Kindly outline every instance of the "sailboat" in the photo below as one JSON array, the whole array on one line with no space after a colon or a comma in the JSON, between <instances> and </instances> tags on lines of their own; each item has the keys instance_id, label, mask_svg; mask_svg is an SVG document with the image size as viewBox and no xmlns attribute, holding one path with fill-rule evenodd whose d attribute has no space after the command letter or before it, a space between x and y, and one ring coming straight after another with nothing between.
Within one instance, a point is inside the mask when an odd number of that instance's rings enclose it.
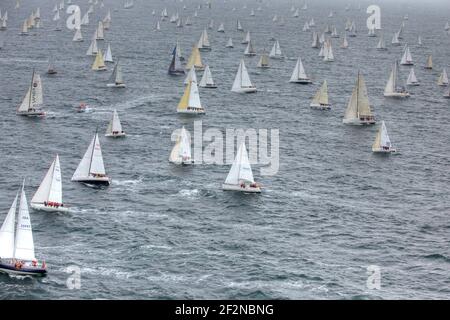
<instances>
[{"instance_id":1,"label":"sailboat","mask_svg":"<svg viewBox=\"0 0 450 320\"><path fill-rule=\"evenodd\" d=\"M189 114L203 114L206 112L201 104L197 83L191 80L186 87L183 95L178 105L177 110L178 113Z\"/></svg>"},{"instance_id":2,"label":"sailboat","mask_svg":"<svg viewBox=\"0 0 450 320\"><path fill-rule=\"evenodd\" d=\"M103 57L101 50L98 50L96 57L92 66L92 70L95 71L106 71L107 69L107 68L104 62Z\"/></svg>"},{"instance_id":3,"label":"sailboat","mask_svg":"<svg viewBox=\"0 0 450 320\"><path fill-rule=\"evenodd\" d=\"M41 109L43 102L43 90L41 78L39 74L35 73L34 68L33 70L31 82L26 95L23 100L21 104L18 108L16 113L19 115L28 116L45 116L46 112Z\"/></svg>"},{"instance_id":4,"label":"sailboat","mask_svg":"<svg viewBox=\"0 0 450 320\"><path fill-rule=\"evenodd\" d=\"M384 96L386 97L401 98L405 98L410 96L410 95L406 90L405 88L398 85L398 63L396 60L392 68L389 79L386 85L384 92Z\"/></svg>"},{"instance_id":5,"label":"sailboat","mask_svg":"<svg viewBox=\"0 0 450 320\"><path fill-rule=\"evenodd\" d=\"M449 99L450 99L450 88L448 89L447 90L443 96L444 98Z\"/></svg>"},{"instance_id":6,"label":"sailboat","mask_svg":"<svg viewBox=\"0 0 450 320\"><path fill-rule=\"evenodd\" d=\"M120 59L119 59L116 64L114 68L113 72L109 80L109 83L107 83L107 87L120 88L125 88L126 86L123 79L122 73L122 69L120 63Z\"/></svg>"},{"instance_id":7,"label":"sailboat","mask_svg":"<svg viewBox=\"0 0 450 320\"><path fill-rule=\"evenodd\" d=\"M349 46L347 38L347 36L348 35L344 34L343 42L341 46L342 49L347 49Z\"/></svg>"},{"instance_id":8,"label":"sailboat","mask_svg":"<svg viewBox=\"0 0 450 320\"><path fill-rule=\"evenodd\" d=\"M332 62L334 61L334 57L332 47L331 41L328 39L324 44L324 56L323 61L328 62Z\"/></svg>"},{"instance_id":9,"label":"sailboat","mask_svg":"<svg viewBox=\"0 0 450 320\"><path fill-rule=\"evenodd\" d=\"M222 186L223 191L236 191L248 193L260 193L261 189L259 185L255 183L252 171L248 157L247 150L244 141L240 146L236 155L236 157L229 172L224 184Z\"/></svg>"},{"instance_id":10,"label":"sailboat","mask_svg":"<svg viewBox=\"0 0 450 320\"><path fill-rule=\"evenodd\" d=\"M343 121L344 124L355 125L372 125L376 123L375 119L372 113L368 97L367 90L362 74L358 70L358 75L356 84L351 97L348 104Z\"/></svg>"},{"instance_id":11,"label":"sailboat","mask_svg":"<svg viewBox=\"0 0 450 320\"><path fill-rule=\"evenodd\" d=\"M296 83L304 84L308 84L313 83L307 75L304 68L301 58L299 57L290 79L289 82Z\"/></svg>"},{"instance_id":12,"label":"sailboat","mask_svg":"<svg viewBox=\"0 0 450 320\"><path fill-rule=\"evenodd\" d=\"M266 49L264 49L262 54L257 65L258 68L269 68L269 57L265 50Z\"/></svg>"},{"instance_id":13,"label":"sailboat","mask_svg":"<svg viewBox=\"0 0 450 320\"><path fill-rule=\"evenodd\" d=\"M180 56L178 42L172 53L172 58L171 63L169 67L168 74L177 76L180 75L184 75L185 73L184 69L181 62Z\"/></svg>"},{"instance_id":14,"label":"sailboat","mask_svg":"<svg viewBox=\"0 0 450 320\"><path fill-rule=\"evenodd\" d=\"M169 158L169 162L180 165L190 165L194 163L191 153L191 143L190 138L187 133L183 125L180 134L177 139L176 143L172 150Z\"/></svg>"},{"instance_id":15,"label":"sailboat","mask_svg":"<svg viewBox=\"0 0 450 320\"><path fill-rule=\"evenodd\" d=\"M447 86L449 83L448 76L445 68L444 68L438 80L438 85L441 86Z\"/></svg>"},{"instance_id":16,"label":"sailboat","mask_svg":"<svg viewBox=\"0 0 450 320\"><path fill-rule=\"evenodd\" d=\"M111 181L109 177L106 174L104 166L101 148L99 138L97 132L96 132L87 150L73 175L71 180L74 181L79 182L90 185L106 186L110 185Z\"/></svg>"},{"instance_id":17,"label":"sailboat","mask_svg":"<svg viewBox=\"0 0 450 320\"><path fill-rule=\"evenodd\" d=\"M232 92L245 93L253 93L257 91L256 86L253 85L251 81L245 65L245 63L243 59L241 59L239 67L231 90Z\"/></svg>"},{"instance_id":18,"label":"sailboat","mask_svg":"<svg viewBox=\"0 0 450 320\"><path fill-rule=\"evenodd\" d=\"M197 46L199 51L211 51L211 47L206 29L204 29L198 42Z\"/></svg>"},{"instance_id":19,"label":"sailboat","mask_svg":"<svg viewBox=\"0 0 450 320\"><path fill-rule=\"evenodd\" d=\"M191 68L188 73L184 81L184 84L187 85L192 81L195 82L197 82L197 78L195 70L195 67L191 67Z\"/></svg>"},{"instance_id":20,"label":"sailboat","mask_svg":"<svg viewBox=\"0 0 450 320\"><path fill-rule=\"evenodd\" d=\"M204 69L204 65L202 64L200 52L197 46L195 45L192 50L191 54L185 67L186 70L188 70L193 66L195 66L196 70L202 70Z\"/></svg>"},{"instance_id":21,"label":"sailboat","mask_svg":"<svg viewBox=\"0 0 450 320\"><path fill-rule=\"evenodd\" d=\"M404 53L401 60L400 64L403 65L414 65L413 61L409 48L410 47L406 44L405 46Z\"/></svg>"},{"instance_id":22,"label":"sailboat","mask_svg":"<svg viewBox=\"0 0 450 320\"><path fill-rule=\"evenodd\" d=\"M86 53L86 55L90 56L97 55L98 51L99 51L98 48L96 39L93 39Z\"/></svg>"},{"instance_id":23,"label":"sailboat","mask_svg":"<svg viewBox=\"0 0 450 320\"><path fill-rule=\"evenodd\" d=\"M392 145L389 137L387 131L384 120L381 124L381 125L378 131L374 142L372 146L372 150L374 153L378 153L389 154L395 152L396 152L396 150Z\"/></svg>"},{"instance_id":24,"label":"sailboat","mask_svg":"<svg viewBox=\"0 0 450 320\"><path fill-rule=\"evenodd\" d=\"M234 47L233 44L232 38L230 37L227 42L226 47L227 48L232 48Z\"/></svg>"},{"instance_id":25,"label":"sailboat","mask_svg":"<svg viewBox=\"0 0 450 320\"><path fill-rule=\"evenodd\" d=\"M217 86L212 77L212 75L210 69L208 65L206 65L202 78L199 84L199 87L206 88L217 88Z\"/></svg>"},{"instance_id":26,"label":"sailboat","mask_svg":"<svg viewBox=\"0 0 450 320\"><path fill-rule=\"evenodd\" d=\"M319 48L319 37L318 33L314 32L313 33L313 41L311 47L314 48Z\"/></svg>"},{"instance_id":27,"label":"sailboat","mask_svg":"<svg viewBox=\"0 0 450 320\"><path fill-rule=\"evenodd\" d=\"M327 81L325 80L322 85L320 89L317 92L312 101L310 105L311 108L325 110L329 110L331 109L331 105L328 100L328 92Z\"/></svg>"},{"instance_id":28,"label":"sailboat","mask_svg":"<svg viewBox=\"0 0 450 320\"><path fill-rule=\"evenodd\" d=\"M69 208L64 205L62 199L62 183L60 163L58 154L56 156L39 187L32 199L30 204L33 209L45 211L50 212L68 212Z\"/></svg>"},{"instance_id":29,"label":"sailboat","mask_svg":"<svg viewBox=\"0 0 450 320\"><path fill-rule=\"evenodd\" d=\"M54 62L52 55L49 59L49 62L47 72L48 75L52 75L57 74L56 67L55 69Z\"/></svg>"},{"instance_id":30,"label":"sailboat","mask_svg":"<svg viewBox=\"0 0 450 320\"><path fill-rule=\"evenodd\" d=\"M224 25L225 24L221 23L217 31L217 32L221 32L224 33L225 32Z\"/></svg>"},{"instance_id":31,"label":"sailboat","mask_svg":"<svg viewBox=\"0 0 450 320\"><path fill-rule=\"evenodd\" d=\"M28 35L28 22L29 21L25 20L22 27L22 30L20 34L21 35L23 36Z\"/></svg>"},{"instance_id":32,"label":"sailboat","mask_svg":"<svg viewBox=\"0 0 450 320\"><path fill-rule=\"evenodd\" d=\"M418 46L422 46L422 38L419 34L418 39Z\"/></svg>"},{"instance_id":33,"label":"sailboat","mask_svg":"<svg viewBox=\"0 0 450 320\"><path fill-rule=\"evenodd\" d=\"M396 46L400 46L401 44L399 40L399 36L398 32L395 32L392 39L391 43Z\"/></svg>"},{"instance_id":34,"label":"sailboat","mask_svg":"<svg viewBox=\"0 0 450 320\"><path fill-rule=\"evenodd\" d=\"M410 86L419 86L420 84L416 77L414 70L414 68L411 68L407 81L407 85Z\"/></svg>"},{"instance_id":35,"label":"sailboat","mask_svg":"<svg viewBox=\"0 0 450 320\"><path fill-rule=\"evenodd\" d=\"M0 229L0 272L17 275L44 276L47 272L45 261L39 264L35 256L35 250L31 222L27 200L24 190L24 185L22 185L20 196L19 211L16 218L17 202L19 194L17 194L9 211Z\"/></svg>"},{"instance_id":36,"label":"sailboat","mask_svg":"<svg viewBox=\"0 0 450 320\"><path fill-rule=\"evenodd\" d=\"M77 28L72 41L75 42L81 42L83 41L82 32L81 34L81 29L79 29Z\"/></svg>"},{"instance_id":37,"label":"sailboat","mask_svg":"<svg viewBox=\"0 0 450 320\"><path fill-rule=\"evenodd\" d=\"M255 56L256 54L256 52L253 47L251 40L248 43L244 53L245 56Z\"/></svg>"},{"instance_id":38,"label":"sailboat","mask_svg":"<svg viewBox=\"0 0 450 320\"><path fill-rule=\"evenodd\" d=\"M99 20L98 25L96 32L96 40L104 40L104 30L103 23L104 22L100 21Z\"/></svg>"},{"instance_id":39,"label":"sailboat","mask_svg":"<svg viewBox=\"0 0 450 320\"><path fill-rule=\"evenodd\" d=\"M249 43L251 39L250 33L248 30L244 38L241 42L241 44L247 44Z\"/></svg>"},{"instance_id":40,"label":"sailboat","mask_svg":"<svg viewBox=\"0 0 450 320\"><path fill-rule=\"evenodd\" d=\"M380 51L384 51L387 50L385 43L384 37L382 33L380 36L380 39L377 45L376 49Z\"/></svg>"},{"instance_id":41,"label":"sailboat","mask_svg":"<svg viewBox=\"0 0 450 320\"><path fill-rule=\"evenodd\" d=\"M109 43L105 54L104 61L105 62L113 63L114 62L113 60L111 48L111 47Z\"/></svg>"},{"instance_id":42,"label":"sailboat","mask_svg":"<svg viewBox=\"0 0 450 320\"><path fill-rule=\"evenodd\" d=\"M284 56L282 54L279 42L277 39L273 46L269 55L270 58L277 59L284 59Z\"/></svg>"},{"instance_id":43,"label":"sailboat","mask_svg":"<svg viewBox=\"0 0 450 320\"><path fill-rule=\"evenodd\" d=\"M433 69L433 64L432 55L429 55L428 57L426 66L423 68L428 69Z\"/></svg>"},{"instance_id":44,"label":"sailboat","mask_svg":"<svg viewBox=\"0 0 450 320\"><path fill-rule=\"evenodd\" d=\"M112 117L107 128L105 136L108 137L112 137L116 138L121 137L125 137L126 133L123 131L121 123L118 114L116 110L114 110L113 113Z\"/></svg>"},{"instance_id":45,"label":"sailboat","mask_svg":"<svg viewBox=\"0 0 450 320\"><path fill-rule=\"evenodd\" d=\"M242 26L240 20L237 20L237 31L244 31L243 27Z\"/></svg>"}]
</instances>

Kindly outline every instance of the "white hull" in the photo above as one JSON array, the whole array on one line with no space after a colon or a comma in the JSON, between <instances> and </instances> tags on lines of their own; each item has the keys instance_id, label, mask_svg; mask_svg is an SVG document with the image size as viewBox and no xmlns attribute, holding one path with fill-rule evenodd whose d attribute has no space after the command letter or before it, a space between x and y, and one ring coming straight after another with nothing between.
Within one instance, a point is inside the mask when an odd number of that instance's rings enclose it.
<instances>
[{"instance_id":1,"label":"white hull","mask_svg":"<svg viewBox=\"0 0 450 320\"><path fill-rule=\"evenodd\" d=\"M372 149L373 153L386 154L395 153L396 151L396 149L394 148L387 149L379 148L375 148L377 149Z\"/></svg>"},{"instance_id":2,"label":"white hull","mask_svg":"<svg viewBox=\"0 0 450 320\"><path fill-rule=\"evenodd\" d=\"M244 188L239 185L222 184L222 189L225 191L235 191L247 193L261 193L261 189L258 187L253 187L245 186L245 188Z\"/></svg>"},{"instance_id":3,"label":"white hull","mask_svg":"<svg viewBox=\"0 0 450 320\"><path fill-rule=\"evenodd\" d=\"M115 133L117 134L109 133L105 134L105 137L111 137L115 138L124 137L126 136L126 133L124 132L120 133Z\"/></svg>"},{"instance_id":4,"label":"white hull","mask_svg":"<svg viewBox=\"0 0 450 320\"><path fill-rule=\"evenodd\" d=\"M44 211L49 212L61 212L65 213L70 211L69 208L65 207L54 207L46 206L43 204L31 203L31 207L36 210Z\"/></svg>"},{"instance_id":5,"label":"white hull","mask_svg":"<svg viewBox=\"0 0 450 320\"><path fill-rule=\"evenodd\" d=\"M194 165L194 160L183 161L179 160L181 161L170 161L169 159L169 162L174 164L177 165Z\"/></svg>"},{"instance_id":6,"label":"white hull","mask_svg":"<svg viewBox=\"0 0 450 320\"><path fill-rule=\"evenodd\" d=\"M198 109L194 110L190 109L192 110L177 110L177 113L184 114L205 114L205 113L204 109Z\"/></svg>"},{"instance_id":7,"label":"white hull","mask_svg":"<svg viewBox=\"0 0 450 320\"><path fill-rule=\"evenodd\" d=\"M398 92L400 93L384 93L384 97L399 98L405 98L410 97L410 94L408 93L402 93Z\"/></svg>"},{"instance_id":8,"label":"white hull","mask_svg":"<svg viewBox=\"0 0 450 320\"><path fill-rule=\"evenodd\" d=\"M354 125L373 125L376 123L375 119L371 120L363 120L355 118L353 119L343 119L343 124Z\"/></svg>"},{"instance_id":9,"label":"white hull","mask_svg":"<svg viewBox=\"0 0 450 320\"><path fill-rule=\"evenodd\" d=\"M256 87L251 87L247 88L243 88L235 89L231 90L234 92L241 93L252 93L257 92L257 91Z\"/></svg>"},{"instance_id":10,"label":"white hull","mask_svg":"<svg viewBox=\"0 0 450 320\"><path fill-rule=\"evenodd\" d=\"M310 107L314 109L325 110L329 110L331 109L331 105L324 105L311 103L310 106Z\"/></svg>"},{"instance_id":11,"label":"white hull","mask_svg":"<svg viewBox=\"0 0 450 320\"><path fill-rule=\"evenodd\" d=\"M115 84L107 84L107 87L116 88L126 88L126 85L124 84L117 84L113 83Z\"/></svg>"}]
</instances>

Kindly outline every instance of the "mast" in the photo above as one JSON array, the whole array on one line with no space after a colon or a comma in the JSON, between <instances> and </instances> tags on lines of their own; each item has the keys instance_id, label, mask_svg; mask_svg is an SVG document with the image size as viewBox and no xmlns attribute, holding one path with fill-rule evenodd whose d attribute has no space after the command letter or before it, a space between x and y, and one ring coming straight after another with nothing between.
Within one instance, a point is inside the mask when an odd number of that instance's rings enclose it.
<instances>
[{"instance_id":1,"label":"mast","mask_svg":"<svg viewBox=\"0 0 450 320\"><path fill-rule=\"evenodd\" d=\"M92 161L94 153L96 141L97 139L98 128L97 126L94 138L92 150L91 155L89 167L88 174L88 177L91 172L91 169Z\"/></svg>"},{"instance_id":2,"label":"mast","mask_svg":"<svg viewBox=\"0 0 450 320\"><path fill-rule=\"evenodd\" d=\"M32 92L33 84L34 80L35 68L33 68L32 78L31 79L30 92L29 96L28 111L30 110L31 106L31 100Z\"/></svg>"}]
</instances>

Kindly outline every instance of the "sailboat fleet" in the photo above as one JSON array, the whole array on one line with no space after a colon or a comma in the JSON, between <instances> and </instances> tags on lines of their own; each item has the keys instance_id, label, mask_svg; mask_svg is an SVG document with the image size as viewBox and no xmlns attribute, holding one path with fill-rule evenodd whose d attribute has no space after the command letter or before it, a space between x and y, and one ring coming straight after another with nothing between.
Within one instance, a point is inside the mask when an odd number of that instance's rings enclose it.
<instances>
[{"instance_id":1,"label":"sailboat fleet","mask_svg":"<svg viewBox=\"0 0 450 320\"><path fill-rule=\"evenodd\" d=\"M204 94L203 89L216 89L219 85L214 81L210 65L221 86L227 83L219 69L214 67L214 63L220 63L211 57L212 43L215 51L226 51L237 62L235 52L242 56L242 49L234 50L233 39L245 45L244 57L259 56L259 60L248 64L250 70L254 67L268 69L257 74L256 79L273 71L268 68L287 62L275 33L271 34L273 43L269 52L255 48L251 35L257 40L256 44L261 45L257 32L253 33L252 23L246 24L245 18L233 19L237 27L218 21L217 33L210 31L211 40L207 30L216 30L214 20L204 16L204 7L200 6L188 17L181 17L178 10L169 13L166 7L160 15L153 9L150 27L160 32L162 25L164 33L170 27L185 28L179 31L196 37L191 40L192 52L184 65L178 41L173 49L168 70L164 66L164 73L174 76L186 75L186 77L173 77L173 81L178 81L185 89L176 109L177 114L205 115L205 109L200 99L200 93ZM0 271L22 274L46 274L46 266L35 259L31 225L29 218L27 199L22 185L0 230ZM312 44L308 43L305 47L317 57L317 52L323 62L335 62L332 39L340 38L336 52L341 53L349 47L349 37L353 48L358 45L356 37L358 33L355 21L348 18L344 26L325 21L322 26L311 17L305 17L308 6L306 0L301 8L292 6L290 14L271 13L269 18L277 28L294 20L299 21L304 18L299 27L303 26L303 34L312 34ZM100 5L90 2L90 8L82 15L81 26L70 33L73 46L81 45L89 25L95 34L86 36L88 48L85 54L93 60L91 71L106 71L109 62L114 68L106 84L108 88L125 88L121 60L113 56L107 32L111 29L111 10L99 19L94 14L94 8ZM69 208L62 200L62 181L60 160L57 154L30 202L31 209L53 212L69 212ZM98 132L96 132L73 175L71 180L92 186L109 186L112 180L106 173ZM222 190L250 193L261 193L261 187L254 179L245 143L238 146L235 159L222 186ZM377 123L369 99L366 84L363 75L359 72L342 121L346 125L373 125ZM414 66L410 45L405 43L401 60L393 64L383 95L387 97L403 98L411 96L406 87L420 85L414 67L400 69L410 71L404 86L399 79L399 66ZM33 70L26 94L16 111L18 115L34 117L47 115L43 108L43 84L39 73ZM189 165L194 163L191 151L191 141L188 131L183 126L168 159L172 164ZM255 93L257 89L250 79L246 61L242 57L230 91L238 93ZM31 35L42 26L41 13L38 9L15 23L15 35ZM395 152L388 135L385 122L382 120L371 149L374 153L388 154ZM328 94L328 81L324 79L309 103L311 109L332 110ZM312 81L305 70L302 60L299 56L288 82L311 85ZM117 110L113 111L104 137L117 138L126 136L121 124ZM373 28L368 33L369 41L373 41L369 50L388 51L384 37ZM55 5L47 20L54 23L56 31L60 30L64 6L63 1L61 6ZM406 26L403 20L399 30L395 31L389 47L401 46L407 37ZM10 28L7 12L0 13L0 32ZM449 86L449 80L444 67L436 83L440 86ZM48 64L48 75L57 73L52 56ZM430 54L423 68L433 70L433 60ZM132 0L126 0L123 9L131 9L136 5ZM26 228L16 227L16 221L29 221ZM252 8L249 15L255 22L262 13L256 14ZM201 31L200 39L191 26L196 24ZM331 11L327 18L333 18L339 11ZM198 20L203 14L204 26L199 26ZM416 39L419 46L423 44L420 34ZM19 213L16 218L16 206L20 198ZM443 96L450 99L450 87ZM448 22L444 30L450 31ZM202 62L203 53L207 63ZM199 77L198 81L196 72L200 72ZM246 27L244 32L242 21ZM24 42L29 37L23 37ZM425 62L424 56L420 61Z\"/></svg>"}]
</instances>

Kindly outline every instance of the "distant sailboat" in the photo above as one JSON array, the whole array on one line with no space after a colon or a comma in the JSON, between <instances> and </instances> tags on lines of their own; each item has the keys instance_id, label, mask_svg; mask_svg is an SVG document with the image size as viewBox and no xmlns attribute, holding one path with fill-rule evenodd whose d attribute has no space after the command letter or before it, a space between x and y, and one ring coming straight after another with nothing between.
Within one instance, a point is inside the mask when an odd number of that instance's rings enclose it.
<instances>
[{"instance_id":1,"label":"distant sailboat","mask_svg":"<svg viewBox=\"0 0 450 320\"><path fill-rule=\"evenodd\" d=\"M23 36L28 35L28 22L29 21L25 20L22 27L22 30L20 34L21 35Z\"/></svg>"},{"instance_id":2,"label":"distant sailboat","mask_svg":"<svg viewBox=\"0 0 450 320\"><path fill-rule=\"evenodd\" d=\"M217 32L221 32L224 33L225 32L224 25L225 24L221 23L217 31Z\"/></svg>"},{"instance_id":3,"label":"distant sailboat","mask_svg":"<svg viewBox=\"0 0 450 320\"><path fill-rule=\"evenodd\" d=\"M47 72L48 75L52 75L57 74L57 72L54 64L54 60L52 56L49 59L48 67Z\"/></svg>"},{"instance_id":4,"label":"distant sailboat","mask_svg":"<svg viewBox=\"0 0 450 320\"><path fill-rule=\"evenodd\" d=\"M184 84L187 85L192 81L195 82L197 82L197 78L195 70L195 67L191 67L191 68L188 73L185 80L184 79Z\"/></svg>"},{"instance_id":5,"label":"distant sailboat","mask_svg":"<svg viewBox=\"0 0 450 320\"><path fill-rule=\"evenodd\" d=\"M183 125L180 134L177 139L176 143L171 152L169 159L170 162L179 165L190 165L194 163L191 153L191 143L190 138L187 133Z\"/></svg>"},{"instance_id":6,"label":"distant sailboat","mask_svg":"<svg viewBox=\"0 0 450 320\"><path fill-rule=\"evenodd\" d=\"M329 103L328 96L328 92L327 81L325 80L322 85L320 89L317 92L312 101L310 105L311 108L325 110L330 110L331 108L331 104Z\"/></svg>"},{"instance_id":7,"label":"distant sailboat","mask_svg":"<svg viewBox=\"0 0 450 320\"><path fill-rule=\"evenodd\" d=\"M112 137L116 138L121 137L125 137L126 133L123 131L121 123L118 114L116 110L114 110L113 113L112 117L107 128L105 136L108 137Z\"/></svg>"},{"instance_id":8,"label":"distant sailboat","mask_svg":"<svg viewBox=\"0 0 450 320\"><path fill-rule=\"evenodd\" d=\"M116 64L114 68L113 72L110 78L108 84L107 82L107 87L120 88L125 88L126 86L124 82L122 72L122 68L120 63L120 59L119 59Z\"/></svg>"},{"instance_id":9,"label":"distant sailboat","mask_svg":"<svg viewBox=\"0 0 450 320\"><path fill-rule=\"evenodd\" d=\"M186 70L188 70L193 66L195 66L196 70L202 70L204 69L204 65L202 64L200 52L197 46L195 45L192 50L191 54L185 67Z\"/></svg>"},{"instance_id":10,"label":"distant sailboat","mask_svg":"<svg viewBox=\"0 0 450 320\"><path fill-rule=\"evenodd\" d=\"M264 49L262 54L257 65L258 68L269 68L269 57L265 50Z\"/></svg>"},{"instance_id":11,"label":"distant sailboat","mask_svg":"<svg viewBox=\"0 0 450 320\"><path fill-rule=\"evenodd\" d=\"M358 72L358 78L347 107L343 121L344 124L355 125L371 125L376 123L375 119L372 113L368 97L366 85L362 75Z\"/></svg>"},{"instance_id":12,"label":"distant sailboat","mask_svg":"<svg viewBox=\"0 0 450 320\"><path fill-rule=\"evenodd\" d=\"M334 56L331 41L328 39L324 44L324 57L323 61L328 62L333 62L334 60Z\"/></svg>"},{"instance_id":13,"label":"distant sailboat","mask_svg":"<svg viewBox=\"0 0 450 320\"><path fill-rule=\"evenodd\" d=\"M241 59L239 67L231 90L232 92L245 93L252 93L257 91L256 86L253 85L251 81L245 65L245 63L243 59Z\"/></svg>"},{"instance_id":14,"label":"distant sailboat","mask_svg":"<svg viewBox=\"0 0 450 320\"><path fill-rule=\"evenodd\" d=\"M396 60L392 68L389 79L386 85L384 92L384 96L386 97L401 98L405 98L410 96L410 95L406 90L404 87L398 85L398 63Z\"/></svg>"},{"instance_id":15,"label":"distant sailboat","mask_svg":"<svg viewBox=\"0 0 450 320\"><path fill-rule=\"evenodd\" d=\"M19 115L28 116L45 116L46 112L41 109L43 104L43 88L41 78L39 74L35 73L34 68L33 70L31 82L26 95L23 100L21 104L18 108L16 113Z\"/></svg>"},{"instance_id":16,"label":"distant sailboat","mask_svg":"<svg viewBox=\"0 0 450 320\"><path fill-rule=\"evenodd\" d=\"M410 47L406 44L405 46L404 53L401 60L400 64L402 65L406 65L411 66L409 65L414 65L413 61L409 48Z\"/></svg>"},{"instance_id":17,"label":"distant sailboat","mask_svg":"<svg viewBox=\"0 0 450 320\"><path fill-rule=\"evenodd\" d=\"M99 185L108 186L111 182L110 178L106 174L102 154L99 138L97 132L96 132L87 150L73 175L71 180L79 182L90 185Z\"/></svg>"},{"instance_id":18,"label":"distant sailboat","mask_svg":"<svg viewBox=\"0 0 450 320\"><path fill-rule=\"evenodd\" d=\"M438 80L438 85L441 86L447 86L449 83L448 76L445 68L444 68Z\"/></svg>"},{"instance_id":19,"label":"distant sailboat","mask_svg":"<svg viewBox=\"0 0 450 320\"><path fill-rule=\"evenodd\" d=\"M91 69L94 71L106 71L107 69L107 68L104 62L103 55L101 51L102 50L98 50L97 54Z\"/></svg>"},{"instance_id":20,"label":"distant sailboat","mask_svg":"<svg viewBox=\"0 0 450 320\"><path fill-rule=\"evenodd\" d=\"M86 53L86 55L90 56L97 55L98 51L99 51L98 48L96 39L93 39Z\"/></svg>"},{"instance_id":21,"label":"distant sailboat","mask_svg":"<svg viewBox=\"0 0 450 320\"><path fill-rule=\"evenodd\" d=\"M393 36L392 41L391 40L392 45L398 46L402 45L401 44L399 40L399 35L396 31Z\"/></svg>"},{"instance_id":22,"label":"distant sailboat","mask_svg":"<svg viewBox=\"0 0 450 320\"><path fill-rule=\"evenodd\" d=\"M170 66L168 71L169 75L173 75L177 76L180 75L184 75L185 73L184 69L181 62L180 56L178 42L172 53L172 58Z\"/></svg>"},{"instance_id":23,"label":"distant sailboat","mask_svg":"<svg viewBox=\"0 0 450 320\"><path fill-rule=\"evenodd\" d=\"M16 218L17 202L19 194L17 194L9 211L0 229L0 272L17 275L43 276L47 273L45 261L39 264L35 256L35 249L31 222L26 195L25 196L24 185L22 185L20 196L19 211Z\"/></svg>"},{"instance_id":24,"label":"distant sailboat","mask_svg":"<svg viewBox=\"0 0 450 320\"><path fill-rule=\"evenodd\" d=\"M244 31L243 27L242 26L240 21L238 19L237 22L237 31Z\"/></svg>"},{"instance_id":25,"label":"distant sailboat","mask_svg":"<svg viewBox=\"0 0 450 320\"><path fill-rule=\"evenodd\" d=\"M311 47L314 48L319 48L319 37L318 33L314 32L313 33L313 41Z\"/></svg>"},{"instance_id":26,"label":"distant sailboat","mask_svg":"<svg viewBox=\"0 0 450 320\"><path fill-rule=\"evenodd\" d=\"M199 51L211 51L211 47L206 29L204 29L198 42L197 46Z\"/></svg>"},{"instance_id":27,"label":"distant sailboat","mask_svg":"<svg viewBox=\"0 0 450 320\"><path fill-rule=\"evenodd\" d=\"M289 82L296 83L304 84L308 84L313 83L307 75L304 68L301 58L299 57L290 79Z\"/></svg>"},{"instance_id":28,"label":"distant sailboat","mask_svg":"<svg viewBox=\"0 0 450 320\"><path fill-rule=\"evenodd\" d=\"M347 36L345 33L344 37L343 42L341 46L341 48L346 49L349 47L348 40L347 41Z\"/></svg>"},{"instance_id":29,"label":"distant sailboat","mask_svg":"<svg viewBox=\"0 0 450 320\"><path fill-rule=\"evenodd\" d=\"M111 48L110 44L109 43L105 54L104 61L107 62L111 63L115 62L113 60Z\"/></svg>"},{"instance_id":30,"label":"distant sailboat","mask_svg":"<svg viewBox=\"0 0 450 320\"><path fill-rule=\"evenodd\" d=\"M277 59L284 59L284 57L281 51L280 45L278 40L277 39L273 46L269 55L270 58Z\"/></svg>"},{"instance_id":31,"label":"distant sailboat","mask_svg":"<svg viewBox=\"0 0 450 320\"><path fill-rule=\"evenodd\" d=\"M245 48L244 55L247 56L255 56L256 54L256 52L253 47L251 40L250 40L247 45L246 50Z\"/></svg>"},{"instance_id":32,"label":"distant sailboat","mask_svg":"<svg viewBox=\"0 0 450 320\"><path fill-rule=\"evenodd\" d=\"M380 37L380 39L377 45L376 49L380 51L384 51L387 50L383 34L381 34Z\"/></svg>"},{"instance_id":33,"label":"distant sailboat","mask_svg":"<svg viewBox=\"0 0 450 320\"><path fill-rule=\"evenodd\" d=\"M374 142L372 146L372 151L375 153L379 153L388 154L394 152L396 152L396 150L392 145L389 137L387 131L384 120L381 124L381 125L378 131Z\"/></svg>"},{"instance_id":34,"label":"distant sailboat","mask_svg":"<svg viewBox=\"0 0 450 320\"><path fill-rule=\"evenodd\" d=\"M241 42L241 44L247 44L249 43L251 39L250 33L248 30L244 38Z\"/></svg>"},{"instance_id":35,"label":"distant sailboat","mask_svg":"<svg viewBox=\"0 0 450 320\"><path fill-rule=\"evenodd\" d=\"M411 68L407 81L407 85L410 86L419 86L420 84L416 77L414 70L414 68Z\"/></svg>"},{"instance_id":36,"label":"distant sailboat","mask_svg":"<svg viewBox=\"0 0 450 320\"><path fill-rule=\"evenodd\" d=\"M183 95L178 105L177 110L178 113L189 114L203 114L206 112L201 104L197 83L191 80L186 87Z\"/></svg>"},{"instance_id":37,"label":"distant sailboat","mask_svg":"<svg viewBox=\"0 0 450 320\"><path fill-rule=\"evenodd\" d=\"M429 55L428 57L426 66L423 68L427 69L431 69L429 70L433 69L433 64L432 55Z\"/></svg>"},{"instance_id":38,"label":"distant sailboat","mask_svg":"<svg viewBox=\"0 0 450 320\"><path fill-rule=\"evenodd\" d=\"M212 75L210 69L208 65L206 65L202 78L199 84L199 87L206 88L217 88L217 86L212 77Z\"/></svg>"},{"instance_id":39,"label":"distant sailboat","mask_svg":"<svg viewBox=\"0 0 450 320\"><path fill-rule=\"evenodd\" d=\"M250 164L248 157L247 151L244 141L240 146L236 155L236 157L229 172L224 184L222 186L223 191L236 191L248 193L260 193L261 189L259 185L255 183Z\"/></svg>"},{"instance_id":40,"label":"distant sailboat","mask_svg":"<svg viewBox=\"0 0 450 320\"><path fill-rule=\"evenodd\" d=\"M75 33L72 41L75 42L81 42L83 41L82 32L81 34L81 29L76 29L76 32Z\"/></svg>"},{"instance_id":41,"label":"distant sailboat","mask_svg":"<svg viewBox=\"0 0 450 320\"><path fill-rule=\"evenodd\" d=\"M99 20L98 25L96 32L96 40L104 40L104 30L103 23L104 22L100 21Z\"/></svg>"},{"instance_id":42,"label":"distant sailboat","mask_svg":"<svg viewBox=\"0 0 450 320\"><path fill-rule=\"evenodd\" d=\"M232 48L234 47L233 44L232 38L230 37L227 42L226 47L227 48Z\"/></svg>"},{"instance_id":43,"label":"distant sailboat","mask_svg":"<svg viewBox=\"0 0 450 320\"><path fill-rule=\"evenodd\" d=\"M62 199L62 183L60 163L58 154L56 156L39 187L32 199L30 204L33 209L46 211L51 212L67 212L70 210L64 206Z\"/></svg>"}]
</instances>

